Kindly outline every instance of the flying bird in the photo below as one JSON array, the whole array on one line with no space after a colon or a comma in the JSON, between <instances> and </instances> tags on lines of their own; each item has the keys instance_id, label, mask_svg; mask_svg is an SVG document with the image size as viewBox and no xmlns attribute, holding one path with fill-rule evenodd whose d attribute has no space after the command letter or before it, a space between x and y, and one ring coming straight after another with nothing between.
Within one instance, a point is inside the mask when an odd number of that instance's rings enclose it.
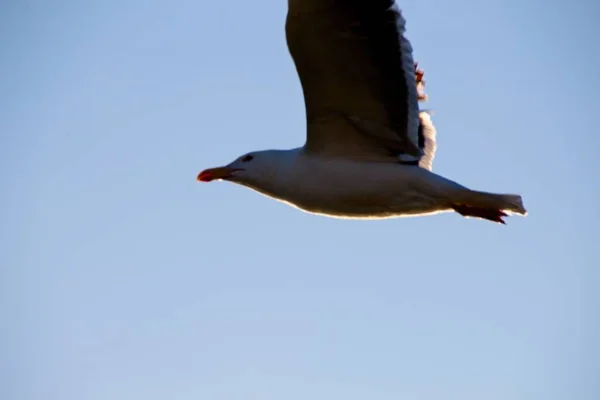
<instances>
[{"instance_id":1,"label":"flying bird","mask_svg":"<svg viewBox=\"0 0 600 400\"><path fill-rule=\"evenodd\" d=\"M289 0L285 30L288 48L298 73L304 95L307 131L305 144L301 147L284 150L265 150L246 153L225 166L203 170L196 178L202 182L222 180L238 184L307 212L332 217L354 219L375 219L424 215L453 211L463 216L484 219L499 223L509 214L527 215L520 195L512 194L497 194L473 190L432 172L432 164L436 149L436 130L428 113L420 110L419 101L425 100L423 72L413 60L412 47L405 35L405 19L394 0Z\"/></svg>"}]
</instances>

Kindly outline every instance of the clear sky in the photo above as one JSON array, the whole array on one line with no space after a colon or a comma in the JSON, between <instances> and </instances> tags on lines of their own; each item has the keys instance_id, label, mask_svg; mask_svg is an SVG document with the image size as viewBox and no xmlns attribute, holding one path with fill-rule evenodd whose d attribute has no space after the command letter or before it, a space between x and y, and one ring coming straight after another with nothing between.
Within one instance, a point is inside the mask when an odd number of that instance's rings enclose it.
<instances>
[{"instance_id":1,"label":"clear sky","mask_svg":"<svg viewBox=\"0 0 600 400\"><path fill-rule=\"evenodd\" d=\"M402 2L415 55L425 70L440 143L434 167L438 173L480 190L522 193L530 216L509 218L507 227L447 214L429 217L380 221L344 221L309 215L228 183L199 184L194 179L200 170L227 162L249 150L295 147L304 143L305 120L301 88L284 40L285 0L153 1L2 1L0 7L0 186L1 190L0 259L0 398L8 400L188 400L332 400L480 400L497 399L590 400L600 398L599 241L600 172L595 159L600 140L594 120L599 114L599 2L528 1L410 0Z\"/></svg>"}]
</instances>

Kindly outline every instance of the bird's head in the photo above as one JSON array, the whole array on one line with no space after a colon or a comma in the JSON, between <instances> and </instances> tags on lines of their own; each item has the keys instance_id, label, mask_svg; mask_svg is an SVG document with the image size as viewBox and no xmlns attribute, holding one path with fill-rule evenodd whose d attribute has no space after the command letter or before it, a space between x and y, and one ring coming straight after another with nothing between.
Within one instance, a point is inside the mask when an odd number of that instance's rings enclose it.
<instances>
[{"instance_id":1,"label":"bird's head","mask_svg":"<svg viewBox=\"0 0 600 400\"><path fill-rule=\"evenodd\" d=\"M265 150L247 153L239 157L232 162L222 167L210 168L203 171L197 176L197 180L201 182L210 182L216 180L224 180L252 187L256 186L261 187L268 182L277 178L286 166L286 159L290 158L282 156L285 152L274 150Z\"/></svg>"}]
</instances>

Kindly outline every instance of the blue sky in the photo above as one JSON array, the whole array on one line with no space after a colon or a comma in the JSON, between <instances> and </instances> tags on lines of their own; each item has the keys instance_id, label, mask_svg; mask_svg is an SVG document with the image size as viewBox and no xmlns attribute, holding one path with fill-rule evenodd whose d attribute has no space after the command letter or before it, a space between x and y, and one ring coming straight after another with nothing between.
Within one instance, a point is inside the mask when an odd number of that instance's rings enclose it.
<instances>
[{"instance_id":1,"label":"blue sky","mask_svg":"<svg viewBox=\"0 0 600 400\"><path fill-rule=\"evenodd\" d=\"M21 400L190 399L346 399L461 399L598 399L600 386L593 372L600 368L598 213L599 191L596 151L600 143L594 120L600 113L596 95L600 90L597 16L600 6L593 2L429 0L400 2L408 22L408 36L425 71L440 142L434 168L438 173L480 190L522 193L530 216L509 218L507 227L447 214L422 218L381 221L343 221L308 215L228 183L198 184L194 177L204 168L222 164L249 150L303 145L305 125L301 89L283 37L286 1L91 1L6 1L0 5L0 79L1 291L0 398Z\"/></svg>"}]
</instances>

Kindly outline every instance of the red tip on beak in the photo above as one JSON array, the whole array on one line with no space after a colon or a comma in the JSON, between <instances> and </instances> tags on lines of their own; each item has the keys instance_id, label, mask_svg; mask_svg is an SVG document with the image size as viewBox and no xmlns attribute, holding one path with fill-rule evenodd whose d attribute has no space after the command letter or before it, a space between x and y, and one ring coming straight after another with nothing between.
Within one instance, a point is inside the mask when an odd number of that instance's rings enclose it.
<instances>
[{"instance_id":1,"label":"red tip on beak","mask_svg":"<svg viewBox=\"0 0 600 400\"><path fill-rule=\"evenodd\" d=\"M209 182L213 180L214 179L211 172L209 170L205 170L198 174L197 179L198 181L203 182Z\"/></svg>"},{"instance_id":2,"label":"red tip on beak","mask_svg":"<svg viewBox=\"0 0 600 400\"><path fill-rule=\"evenodd\" d=\"M225 167L219 167L217 168L213 168L202 171L197 177L197 180L201 182L209 182L213 180L219 179L223 179L227 178L231 176L233 172L237 171L238 169L231 168Z\"/></svg>"}]
</instances>

